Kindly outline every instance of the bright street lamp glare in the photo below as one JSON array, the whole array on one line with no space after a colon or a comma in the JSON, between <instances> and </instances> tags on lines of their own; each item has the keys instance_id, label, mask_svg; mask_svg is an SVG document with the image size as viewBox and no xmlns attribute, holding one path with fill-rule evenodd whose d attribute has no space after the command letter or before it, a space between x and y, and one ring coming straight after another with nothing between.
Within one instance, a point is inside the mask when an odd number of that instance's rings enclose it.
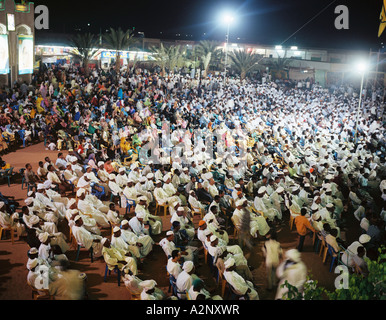
<instances>
[{"instance_id":1,"label":"bright street lamp glare","mask_svg":"<svg viewBox=\"0 0 386 320\"><path fill-rule=\"evenodd\" d=\"M229 14L225 14L223 17L224 22L227 23L231 23L234 19L234 17Z\"/></svg>"},{"instance_id":2,"label":"bright street lamp glare","mask_svg":"<svg viewBox=\"0 0 386 320\"><path fill-rule=\"evenodd\" d=\"M356 67L359 72L363 72L367 71L368 67L368 64L366 62L362 61L363 62L359 62Z\"/></svg>"}]
</instances>

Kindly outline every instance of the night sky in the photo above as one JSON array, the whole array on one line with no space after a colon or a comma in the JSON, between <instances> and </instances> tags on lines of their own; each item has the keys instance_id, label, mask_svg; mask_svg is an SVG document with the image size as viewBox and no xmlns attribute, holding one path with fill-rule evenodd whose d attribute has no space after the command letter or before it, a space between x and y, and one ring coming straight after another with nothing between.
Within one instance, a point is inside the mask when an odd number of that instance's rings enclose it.
<instances>
[{"instance_id":1,"label":"night sky","mask_svg":"<svg viewBox=\"0 0 386 320\"><path fill-rule=\"evenodd\" d=\"M73 33L75 29L80 29L82 33L87 30L94 33L104 32L110 27L122 27L123 29L135 27L135 31L141 31L145 33L145 37L196 40L206 39L224 41L227 27L220 20L221 13L227 11L234 13L236 20L231 26L230 33L230 41L237 42L265 44L269 45L282 44L286 46L296 45L300 48L305 47L348 49L377 50L381 48L381 42L386 41L386 32L378 39L379 16L382 5L382 0L361 1L337 0L233 0L177 0L100 1L76 0L60 1L35 0L35 6L42 4L47 5L50 11L50 32ZM349 30L335 30L334 22L337 15L334 11L337 5L346 5L349 10ZM331 5L302 29L290 38L290 36L321 11L329 4Z\"/></svg>"}]
</instances>

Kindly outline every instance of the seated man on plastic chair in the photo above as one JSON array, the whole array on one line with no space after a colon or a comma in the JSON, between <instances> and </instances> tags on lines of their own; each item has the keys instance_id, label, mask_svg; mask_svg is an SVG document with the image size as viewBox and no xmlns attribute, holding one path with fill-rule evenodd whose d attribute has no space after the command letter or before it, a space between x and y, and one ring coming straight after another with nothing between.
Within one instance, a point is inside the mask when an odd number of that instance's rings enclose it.
<instances>
[{"instance_id":1,"label":"seated man on plastic chair","mask_svg":"<svg viewBox=\"0 0 386 320\"><path fill-rule=\"evenodd\" d=\"M235 294L242 296L248 300L259 300L258 294L252 282L245 279L238 274L235 270L235 261L232 257L225 262L225 266L224 277L228 283L234 290Z\"/></svg>"},{"instance_id":2,"label":"seated man on plastic chair","mask_svg":"<svg viewBox=\"0 0 386 320\"><path fill-rule=\"evenodd\" d=\"M176 247L181 249L182 251L186 251L188 250L193 253L193 257L194 261L197 261L197 252L198 248L193 246L189 246L189 238L187 234L186 235L186 230L181 230L180 228L180 224L178 221L174 221L172 226L172 230L174 234L174 242Z\"/></svg>"}]
</instances>

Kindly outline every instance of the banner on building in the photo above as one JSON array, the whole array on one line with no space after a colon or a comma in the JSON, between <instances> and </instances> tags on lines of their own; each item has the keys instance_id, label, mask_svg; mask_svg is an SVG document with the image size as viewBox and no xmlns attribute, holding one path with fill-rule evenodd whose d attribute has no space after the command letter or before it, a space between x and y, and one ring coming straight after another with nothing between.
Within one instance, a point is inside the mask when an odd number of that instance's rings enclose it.
<instances>
[{"instance_id":1,"label":"banner on building","mask_svg":"<svg viewBox=\"0 0 386 320\"><path fill-rule=\"evenodd\" d=\"M8 74L9 72L9 58L8 39L8 35L0 35L0 74Z\"/></svg>"},{"instance_id":2,"label":"banner on building","mask_svg":"<svg viewBox=\"0 0 386 320\"><path fill-rule=\"evenodd\" d=\"M19 69L19 73L20 75L25 74L32 74L33 72L34 49L33 36L29 35L19 35L18 38L18 55Z\"/></svg>"}]
</instances>

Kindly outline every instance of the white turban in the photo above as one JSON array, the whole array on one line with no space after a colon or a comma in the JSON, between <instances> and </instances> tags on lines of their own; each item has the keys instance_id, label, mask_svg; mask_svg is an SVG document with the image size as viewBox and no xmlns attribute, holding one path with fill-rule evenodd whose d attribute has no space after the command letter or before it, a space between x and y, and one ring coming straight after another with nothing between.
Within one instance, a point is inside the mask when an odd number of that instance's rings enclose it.
<instances>
[{"instance_id":1,"label":"white turban","mask_svg":"<svg viewBox=\"0 0 386 320\"><path fill-rule=\"evenodd\" d=\"M258 190L258 194L262 194L262 193L266 192L266 187L264 186L260 187Z\"/></svg>"},{"instance_id":2,"label":"white turban","mask_svg":"<svg viewBox=\"0 0 386 320\"><path fill-rule=\"evenodd\" d=\"M119 172L125 172L126 171L125 168L121 167L120 169L119 167Z\"/></svg>"},{"instance_id":3,"label":"white turban","mask_svg":"<svg viewBox=\"0 0 386 320\"><path fill-rule=\"evenodd\" d=\"M30 223L31 225L35 225L35 224L39 223L40 220L38 216L34 215L34 216L30 218Z\"/></svg>"},{"instance_id":4,"label":"white turban","mask_svg":"<svg viewBox=\"0 0 386 320\"><path fill-rule=\"evenodd\" d=\"M167 233L166 231L166 236L170 236L175 233L172 231L168 231Z\"/></svg>"},{"instance_id":5,"label":"white turban","mask_svg":"<svg viewBox=\"0 0 386 320\"><path fill-rule=\"evenodd\" d=\"M158 284L153 280L147 280L143 281L139 284L143 289L147 291L152 289Z\"/></svg>"},{"instance_id":6,"label":"white turban","mask_svg":"<svg viewBox=\"0 0 386 320\"><path fill-rule=\"evenodd\" d=\"M287 251L286 251L285 255L287 259L289 259L295 262L300 262L300 256L301 256L300 252L296 249L291 249Z\"/></svg>"},{"instance_id":7,"label":"white turban","mask_svg":"<svg viewBox=\"0 0 386 320\"><path fill-rule=\"evenodd\" d=\"M37 186L37 190L41 190L45 189L45 185L43 184L38 184Z\"/></svg>"},{"instance_id":8,"label":"white turban","mask_svg":"<svg viewBox=\"0 0 386 320\"><path fill-rule=\"evenodd\" d=\"M77 193L77 197L79 197L85 193L85 189L83 188L79 188L81 189L78 189Z\"/></svg>"},{"instance_id":9,"label":"white turban","mask_svg":"<svg viewBox=\"0 0 386 320\"><path fill-rule=\"evenodd\" d=\"M210 242L213 242L218 238L214 235L212 235L210 238Z\"/></svg>"},{"instance_id":10,"label":"white turban","mask_svg":"<svg viewBox=\"0 0 386 320\"><path fill-rule=\"evenodd\" d=\"M114 233L120 231L121 229L117 226L113 228L113 231Z\"/></svg>"},{"instance_id":11,"label":"white turban","mask_svg":"<svg viewBox=\"0 0 386 320\"><path fill-rule=\"evenodd\" d=\"M154 175L153 173L150 173L146 175L146 178L150 180L151 179L153 179Z\"/></svg>"},{"instance_id":12,"label":"white turban","mask_svg":"<svg viewBox=\"0 0 386 320\"><path fill-rule=\"evenodd\" d=\"M50 235L46 232L42 232L44 233L40 233L39 236L39 241L42 243L46 242L49 236Z\"/></svg>"},{"instance_id":13,"label":"white turban","mask_svg":"<svg viewBox=\"0 0 386 320\"><path fill-rule=\"evenodd\" d=\"M109 180L115 180L115 178L116 178L114 174L110 174L109 176Z\"/></svg>"},{"instance_id":14,"label":"white turban","mask_svg":"<svg viewBox=\"0 0 386 320\"><path fill-rule=\"evenodd\" d=\"M368 243L371 239L371 238L368 234L364 234L359 237L359 242L362 244Z\"/></svg>"},{"instance_id":15,"label":"white turban","mask_svg":"<svg viewBox=\"0 0 386 320\"><path fill-rule=\"evenodd\" d=\"M278 187L276 191L278 193L280 193L284 191L284 188L282 187Z\"/></svg>"},{"instance_id":16,"label":"white turban","mask_svg":"<svg viewBox=\"0 0 386 320\"><path fill-rule=\"evenodd\" d=\"M191 261L187 261L186 262L185 261L183 265L183 269L186 273L187 272L193 271L192 270L194 266L193 262Z\"/></svg>"},{"instance_id":17,"label":"white turban","mask_svg":"<svg viewBox=\"0 0 386 320\"><path fill-rule=\"evenodd\" d=\"M124 219L123 221L122 219L121 225L124 225L129 224L128 220Z\"/></svg>"},{"instance_id":18,"label":"white turban","mask_svg":"<svg viewBox=\"0 0 386 320\"><path fill-rule=\"evenodd\" d=\"M29 197L28 198L24 200L25 203L28 207L32 202L33 204L34 198L30 197ZM2 207L1 203L0 205L0 209Z\"/></svg>"},{"instance_id":19,"label":"white turban","mask_svg":"<svg viewBox=\"0 0 386 320\"><path fill-rule=\"evenodd\" d=\"M98 163L98 167L102 166L103 164L104 166L104 162L103 161L99 161Z\"/></svg>"}]
</instances>

